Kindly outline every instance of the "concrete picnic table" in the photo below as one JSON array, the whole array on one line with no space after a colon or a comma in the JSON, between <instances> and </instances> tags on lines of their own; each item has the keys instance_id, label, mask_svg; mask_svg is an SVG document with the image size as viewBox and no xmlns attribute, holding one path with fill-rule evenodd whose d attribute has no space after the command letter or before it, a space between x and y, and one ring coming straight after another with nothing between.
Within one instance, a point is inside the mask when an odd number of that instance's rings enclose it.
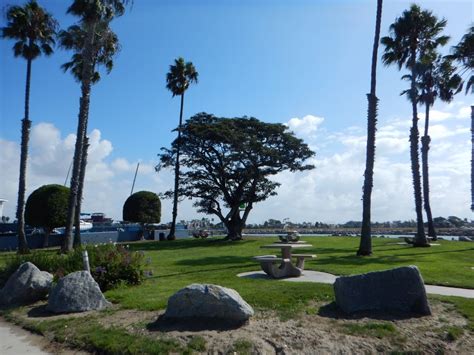
<instances>
[{"instance_id":1,"label":"concrete picnic table","mask_svg":"<svg viewBox=\"0 0 474 355\"><path fill-rule=\"evenodd\" d=\"M296 242L277 242L272 244L261 246L261 248L274 249L280 249L282 256L278 257L275 255L266 255L253 257L253 259L260 262L262 270L267 274L273 278L297 277L301 276L304 269L304 262L306 258L315 258L317 255L305 254L292 254L292 249L309 248L313 246L303 241L298 241ZM292 262L292 257L296 257L296 266Z\"/></svg>"}]
</instances>

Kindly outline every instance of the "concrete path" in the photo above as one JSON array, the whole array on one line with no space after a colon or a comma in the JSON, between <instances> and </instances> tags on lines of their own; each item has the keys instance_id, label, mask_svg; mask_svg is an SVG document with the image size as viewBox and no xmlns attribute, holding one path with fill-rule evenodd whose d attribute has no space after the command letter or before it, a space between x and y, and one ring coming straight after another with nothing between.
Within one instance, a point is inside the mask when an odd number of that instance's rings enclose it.
<instances>
[{"instance_id":1,"label":"concrete path","mask_svg":"<svg viewBox=\"0 0 474 355\"><path fill-rule=\"evenodd\" d=\"M302 276L295 278L290 278L282 279L282 281L293 282L315 282L320 283L333 284L337 276L327 273L308 270L305 270ZM430 285L425 285L426 291L428 294L432 294L450 296L455 296L467 298L474 298L474 289L468 289L449 287ZM237 276L258 279L269 279L271 278L262 271L255 271L238 274Z\"/></svg>"},{"instance_id":2,"label":"concrete path","mask_svg":"<svg viewBox=\"0 0 474 355\"><path fill-rule=\"evenodd\" d=\"M46 355L51 353L43 351L41 347L45 345L45 339L41 336L33 334L25 330L10 323L5 322L1 317L0 320L0 354L5 355L16 355L23 354Z\"/></svg>"}]
</instances>

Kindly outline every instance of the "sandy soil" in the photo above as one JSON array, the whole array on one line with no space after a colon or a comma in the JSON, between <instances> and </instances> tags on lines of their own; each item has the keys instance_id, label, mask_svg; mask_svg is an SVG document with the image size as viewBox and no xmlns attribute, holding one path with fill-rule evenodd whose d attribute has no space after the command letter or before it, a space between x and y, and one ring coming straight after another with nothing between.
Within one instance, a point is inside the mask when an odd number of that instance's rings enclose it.
<instances>
[{"instance_id":1,"label":"sandy soil","mask_svg":"<svg viewBox=\"0 0 474 355\"><path fill-rule=\"evenodd\" d=\"M259 312L247 323L238 327L212 322L203 322L191 321L171 324L160 319L163 312L150 312L131 310L118 310L109 314L100 314L99 321L105 328L112 325L126 328L130 333L159 338L174 338L184 346L194 337L200 337L205 340L207 353L218 354L234 353L238 343L246 345L245 349L252 354L328 354L389 353L395 351L421 352L425 354L474 354L474 334L464 328L467 323L466 319L457 313L452 305L434 301L430 303L434 314L426 317L416 317L400 314L361 314L356 317L348 317L342 314L332 305L325 305L318 311L320 304L314 304L307 308L306 313L297 315L289 320L282 320L270 312ZM388 325L391 330L383 334L367 329L382 324ZM462 334L455 339L449 336L448 328L453 326L461 330ZM354 333L354 327L366 326L358 333ZM33 319L40 321L42 317L37 313ZM47 319L51 320L58 316L49 315Z\"/></svg>"}]
</instances>

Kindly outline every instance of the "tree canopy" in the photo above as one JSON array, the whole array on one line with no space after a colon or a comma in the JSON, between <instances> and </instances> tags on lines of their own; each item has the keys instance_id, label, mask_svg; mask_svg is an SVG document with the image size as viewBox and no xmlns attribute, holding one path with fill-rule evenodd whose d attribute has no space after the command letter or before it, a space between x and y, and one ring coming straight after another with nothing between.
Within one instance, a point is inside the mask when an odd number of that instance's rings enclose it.
<instances>
[{"instance_id":1,"label":"tree canopy","mask_svg":"<svg viewBox=\"0 0 474 355\"><path fill-rule=\"evenodd\" d=\"M285 125L277 123L264 123L255 118L222 118L206 113L199 113L188 120L181 128L181 165L185 168L181 175L180 195L194 200L199 212L216 215L224 224L228 231L228 237L232 239L241 239L241 231L254 204L276 194L276 189L280 184L269 179L284 170L297 171L312 169L313 165L304 162L315 154L303 141L287 130ZM179 140L174 140L171 149L162 148L163 152L160 156L161 162L157 169L173 167ZM170 197L174 192L170 191L165 194ZM244 213L240 217L240 209ZM228 212L223 211L226 207Z\"/></svg>"},{"instance_id":2,"label":"tree canopy","mask_svg":"<svg viewBox=\"0 0 474 355\"><path fill-rule=\"evenodd\" d=\"M139 191L128 197L123 207L123 220L129 222L133 222L145 224L152 223L159 223L161 219L161 203L159 197L155 193L148 191Z\"/></svg>"},{"instance_id":3,"label":"tree canopy","mask_svg":"<svg viewBox=\"0 0 474 355\"><path fill-rule=\"evenodd\" d=\"M28 197L25 210L25 220L28 225L35 227L42 227L46 229L51 230L55 228L64 226L66 222L69 193L69 188L55 184L45 185L36 190Z\"/></svg>"}]
</instances>

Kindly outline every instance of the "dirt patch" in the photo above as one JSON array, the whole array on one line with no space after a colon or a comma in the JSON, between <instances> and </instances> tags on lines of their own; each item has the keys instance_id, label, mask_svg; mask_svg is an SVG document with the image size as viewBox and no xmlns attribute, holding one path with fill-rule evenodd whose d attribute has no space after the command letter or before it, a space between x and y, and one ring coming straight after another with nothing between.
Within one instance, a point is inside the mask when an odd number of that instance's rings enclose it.
<instances>
[{"instance_id":1,"label":"dirt patch","mask_svg":"<svg viewBox=\"0 0 474 355\"><path fill-rule=\"evenodd\" d=\"M214 354L239 353L268 354L307 354L362 353L386 353L398 351L410 352L460 354L471 354L474 347L474 334L467 330L467 320L456 311L453 305L433 300L431 304L433 315L421 317L399 314L362 314L352 317L348 317L341 313L332 305L313 304L306 308L306 312L288 320L282 320L274 312L259 312L247 323L239 327L220 327L218 323L207 323L177 324L162 322L161 317L164 311L144 311L115 309L106 312L96 313L96 320L104 327L121 327L133 334L138 334L154 338L171 338L177 340L184 348L197 339L205 345L206 352ZM58 315L42 314L37 305L23 314L29 320L54 319L65 316ZM81 314L74 315L70 314L66 316L85 316ZM92 311L85 315L93 315Z\"/></svg>"}]
</instances>

